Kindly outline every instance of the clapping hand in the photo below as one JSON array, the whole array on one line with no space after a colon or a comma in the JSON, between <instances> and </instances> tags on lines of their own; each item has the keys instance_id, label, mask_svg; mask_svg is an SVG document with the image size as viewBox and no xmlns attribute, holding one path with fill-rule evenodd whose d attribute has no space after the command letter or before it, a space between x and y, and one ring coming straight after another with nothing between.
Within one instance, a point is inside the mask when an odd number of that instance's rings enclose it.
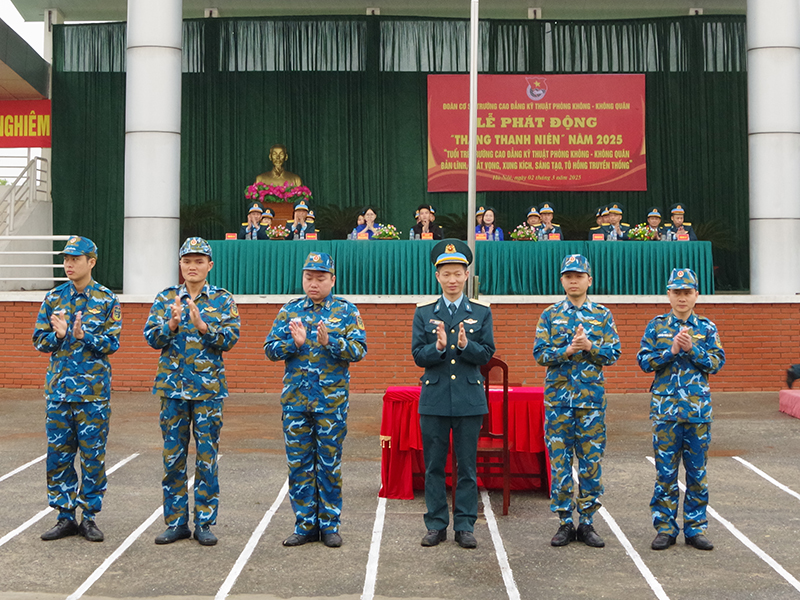
<instances>
[{"instance_id":1,"label":"clapping hand","mask_svg":"<svg viewBox=\"0 0 800 600\"><path fill-rule=\"evenodd\" d=\"M170 313L171 315L168 323L170 330L174 332L177 331L181 318L182 309L182 305L180 297L176 296L174 302L170 306Z\"/></svg>"},{"instance_id":2,"label":"clapping hand","mask_svg":"<svg viewBox=\"0 0 800 600\"><path fill-rule=\"evenodd\" d=\"M58 339L63 339L66 335L68 324L66 318L66 314L64 310L58 310L51 315L50 320L51 325Z\"/></svg>"},{"instance_id":3,"label":"clapping hand","mask_svg":"<svg viewBox=\"0 0 800 600\"><path fill-rule=\"evenodd\" d=\"M203 320L199 309L192 299L190 297L187 302L189 309L190 319L197 329L200 334L203 335L208 332L208 326Z\"/></svg>"},{"instance_id":4,"label":"clapping hand","mask_svg":"<svg viewBox=\"0 0 800 600\"><path fill-rule=\"evenodd\" d=\"M439 322L436 332L437 334L437 340L436 347L437 351L442 352L446 349L447 343L447 336L445 326L443 322Z\"/></svg>"},{"instance_id":5,"label":"clapping hand","mask_svg":"<svg viewBox=\"0 0 800 600\"><path fill-rule=\"evenodd\" d=\"M459 325L458 344L458 348L463 350L467 346L468 342L468 338L467 338L463 322L462 321Z\"/></svg>"},{"instance_id":6,"label":"clapping hand","mask_svg":"<svg viewBox=\"0 0 800 600\"><path fill-rule=\"evenodd\" d=\"M73 326L73 336L75 339L82 340L84 337L84 332L82 324L82 312L78 311L75 316L75 320Z\"/></svg>"},{"instance_id":7,"label":"clapping hand","mask_svg":"<svg viewBox=\"0 0 800 600\"><path fill-rule=\"evenodd\" d=\"M672 354L676 354L681 350L688 352L691 351L693 343L689 328L683 327L675 337L671 349Z\"/></svg>"},{"instance_id":8,"label":"clapping hand","mask_svg":"<svg viewBox=\"0 0 800 600\"><path fill-rule=\"evenodd\" d=\"M290 333L296 346L299 348L303 346L306 340L307 336L306 328L301 319L295 318L290 321L289 326Z\"/></svg>"},{"instance_id":9,"label":"clapping hand","mask_svg":"<svg viewBox=\"0 0 800 600\"><path fill-rule=\"evenodd\" d=\"M329 337L327 328L324 321L320 321L317 327L317 340L321 346L327 346L329 342Z\"/></svg>"},{"instance_id":10,"label":"clapping hand","mask_svg":"<svg viewBox=\"0 0 800 600\"><path fill-rule=\"evenodd\" d=\"M585 329L582 324L579 324L575 331L572 341L568 349L572 351L567 354L572 354L579 351L590 351L592 348L592 344L586 335Z\"/></svg>"}]
</instances>

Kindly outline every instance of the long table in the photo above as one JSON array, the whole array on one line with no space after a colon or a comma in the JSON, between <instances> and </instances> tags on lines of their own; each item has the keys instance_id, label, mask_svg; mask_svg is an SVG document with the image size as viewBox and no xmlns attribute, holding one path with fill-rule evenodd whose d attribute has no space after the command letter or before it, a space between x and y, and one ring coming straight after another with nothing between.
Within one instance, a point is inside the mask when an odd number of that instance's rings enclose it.
<instances>
[{"instance_id":1,"label":"long table","mask_svg":"<svg viewBox=\"0 0 800 600\"><path fill-rule=\"evenodd\" d=\"M380 497L399 499L414 499L414 489L424 489L424 463L418 411L420 388L416 386L396 386L387 388L384 396L380 435L382 451ZM512 472L539 473L545 469L548 483L547 489L543 489L538 480L527 478L511 478L511 490L537 489L549 493L550 472L544 440L544 407L543 388L515 387L509 389L509 442L511 453ZM493 433L502 431L502 389L490 388L489 399L490 429ZM479 477L479 482L487 488L502 489L502 477Z\"/></svg>"},{"instance_id":2,"label":"long table","mask_svg":"<svg viewBox=\"0 0 800 600\"><path fill-rule=\"evenodd\" d=\"M302 294L301 266L310 251L331 253L336 265L336 293L352 295L431 295L441 293L428 257L435 242L426 240L288 241L215 240L210 242L213 250L214 268L209 274L209 282L238 295ZM710 242L632 242L547 241L543 242L478 242L476 249L477 273L480 279L480 293L487 295L559 295L563 293L559 280L559 267L564 255L579 253L587 256L593 267L592 294L629 295L665 294L665 286L672 268L690 268L698 273L701 294L714 294L713 263Z\"/></svg>"}]
</instances>

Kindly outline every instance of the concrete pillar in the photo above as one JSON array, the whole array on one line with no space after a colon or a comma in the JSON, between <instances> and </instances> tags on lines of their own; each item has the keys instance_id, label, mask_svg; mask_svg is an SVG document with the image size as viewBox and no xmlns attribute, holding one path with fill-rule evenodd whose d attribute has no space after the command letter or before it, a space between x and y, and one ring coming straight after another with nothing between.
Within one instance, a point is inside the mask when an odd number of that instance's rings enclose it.
<instances>
[{"instance_id":1,"label":"concrete pillar","mask_svg":"<svg viewBox=\"0 0 800 600\"><path fill-rule=\"evenodd\" d=\"M750 285L752 294L795 294L800 292L800 2L796 0L747 0L748 69L748 117L750 232Z\"/></svg>"},{"instance_id":2,"label":"concrete pillar","mask_svg":"<svg viewBox=\"0 0 800 600\"><path fill-rule=\"evenodd\" d=\"M123 293L151 295L178 281L178 266L180 199L180 165L182 0L128 0L127 46L125 164L125 200L123 282Z\"/></svg>"}]
</instances>

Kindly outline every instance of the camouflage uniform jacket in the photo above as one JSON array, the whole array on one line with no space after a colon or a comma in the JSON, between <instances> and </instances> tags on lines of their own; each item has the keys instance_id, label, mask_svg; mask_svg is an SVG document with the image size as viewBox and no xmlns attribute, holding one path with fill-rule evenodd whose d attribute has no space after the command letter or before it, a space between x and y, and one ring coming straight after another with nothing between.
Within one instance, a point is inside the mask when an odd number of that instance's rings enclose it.
<instances>
[{"instance_id":1,"label":"camouflage uniform jacket","mask_svg":"<svg viewBox=\"0 0 800 600\"><path fill-rule=\"evenodd\" d=\"M575 408L604 408L605 404L603 366L613 364L620 356L620 342L611 312L604 306L587 300L581 307L575 307L567 298L545 309L538 322L533 354L539 364L547 367L545 386L545 401L547 406L559 406ZM581 323L593 347L592 351L579 351L568 357L566 352L575 330Z\"/></svg>"},{"instance_id":2,"label":"camouflage uniform jacket","mask_svg":"<svg viewBox=\"0 0 800 600\"><path fill-rule=\"evenodd\" d=\"M47 293L39 311L33 335L33 343L38 351L52 353L46 376L45 395L48 400L67 402L86 402L106 400L110 399L111 367L107 356L118 350L122 324L120 305L115 294L92 279L82 293L77 292L72 282L66 282ZM67 332L63 339L58 339L50 323L51 316L58 310L64 310L68 325ZM78 311L82 312L84 338L80 341L74 337L72 332L75 315Z\"/></svg>"},{"instance_id":3,"label":"camouflage uniform jacket","mask_svg":"<svg viewBox=\"0 0 800 600\"><path fill-rule=\"evenodd\" d=\"M207 332L202 336L191 322L187 301L190 297L185 285L170 287L158 294L153 303L144 330L144 336L150 346L161 350L153 393L174 399L195 400L223 400L228 394L222 352L231 350L239 339L240 320L238 309L231 294L225 290L206 283L195 301L203 320L208 326ZM176 296L180 296L183 306L180 323L176 331L171 331L168 324L171 316L171 306Z\"/></svg>"},{"instance_id":4,"label":"camouflage uniform jacket","mask_svg":"<svg viewBox=\"0 0 800 600\"><path fill-rule=\"evenodd\" d=\"M357 307L345 299L330 295L320 304L316 306L308 296L290 301L281 308L264 343L265 354L272 361L285 360L285 370L281 400L284 410L291 412L310 412L346 416L348 407L349 377L349 362L359 362L366 355L367 349L364 326ZM299 349L294 342L289 329L290 320L300 318L307 329L307 340ZM329 343L323 347L317 340L317 327L320 321L324 321L329 334Z\"/></svg>"},{"instance_id":5,"label":"camouflage uniform jacket","mask_svg":"<svg viewBox=\"0 0 800 600\"><path fill-rule=\"evenodd\" d=\"M651 388L651 419L663 421L677 421L698 423L711 422L712 410L708 376L719 371L725 363L725 356L715 324L706 318L692 314L687 321L681 321L672 312L653 318L646 328L637 357L639 365L644 372L656 372ZM680 351L676 356L670 352L675 335L684 327L688 327L694 341L690 352Z\"/></svg>"}]
</instances>

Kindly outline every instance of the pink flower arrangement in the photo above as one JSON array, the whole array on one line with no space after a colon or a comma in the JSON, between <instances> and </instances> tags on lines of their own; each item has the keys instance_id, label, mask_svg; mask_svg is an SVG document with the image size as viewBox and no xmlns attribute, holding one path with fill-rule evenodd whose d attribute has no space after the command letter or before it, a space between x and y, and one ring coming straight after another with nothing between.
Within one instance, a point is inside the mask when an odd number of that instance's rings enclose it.
<instances>
[{"instance_id":1,"label":"pink flower arrangement","mask_svg":"<svg viewBox=\"0 0 800 600\"><path fill-rule=\"evenodd\" d=\"M262 203L269 202L277 202L292 203L301 199L308 201L313 199L310 189L305 186L292 186L291 184L277 185L269 184L262 182L255 182L245 188L245 198L248 200L257 200Z\"/></svg>"}]
</instances>

